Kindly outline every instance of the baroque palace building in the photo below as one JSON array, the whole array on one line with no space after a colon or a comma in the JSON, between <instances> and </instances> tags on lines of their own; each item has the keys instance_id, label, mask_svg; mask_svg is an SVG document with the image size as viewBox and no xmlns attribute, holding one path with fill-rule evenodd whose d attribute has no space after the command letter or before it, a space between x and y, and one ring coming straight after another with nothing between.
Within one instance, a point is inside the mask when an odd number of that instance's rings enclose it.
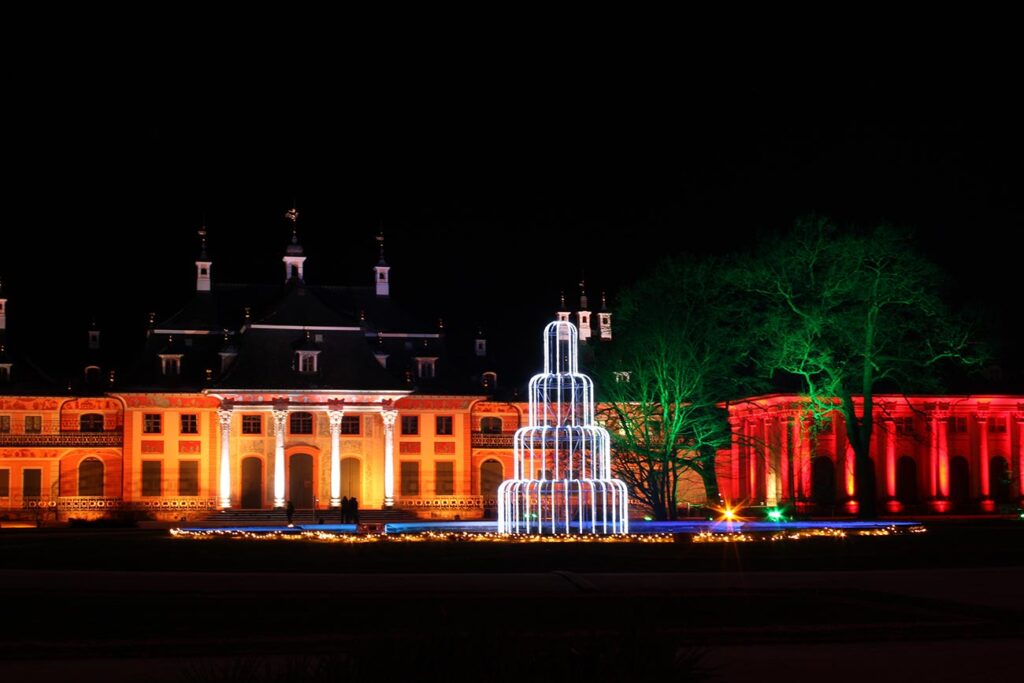
<instances>
[{"instance_id":1,"label":"baroque palace building","mask_svg":"<svg viewBox=\"0 0 1024 683\"><path fill-rule=\"evenodd\" d=\"M164 321L150 320L145 346L135 366L115 373L102 359L99 330L89 330L86 354L74 382L56 384L7 341L8 302L0 289L0 516L95 517L131 510L169 519L191 519L224 509L274 509L291 502L300 509L337 507L342 497L358 498L361 508L397 508L428 519L494 517L498 485L513 472L513 434L524 422L527 404L494 400L497 378L482 334L467 354L451 353L441 323L427 324L403 311L390 296L390 270L382 250L367 287L318 286L304 280L305 255L292 216L292 239L283 256L284 278L275 286L217 283L204 243L196 268L195 292L181 310ZM1024 396L888 396L877 398L874 453L878 497L890 512L951 511L990 512L1021 498L1024 487ZM826 513L853 511L852 455L839 419L825 432L812 434L803 420L797 395L770 395L733 402L727 407L735 442L718 456L719 483L727 501L770 505L790 503L801 509ZM582 343L612 340L612 317L603 302L595 312L581 295L579 310L571 313L563 300L556 319L576 321ZM705 503L703 489L691 480L681 489L680 502Z\"/></svg>"},{"instance_id":2,"label":"baroque palace building","mask_svg":"<svg viewBox=\"0 0 1024 683\"><path fill-rule=\"evenodd\" d=\"M391 297L390 270L382 249L367 287L318 286L305 282L305 254L296 230L296 213L291 212L292 238L283 255L284 280L275 285L217 283L205 243L196 262L195 292L183 308L166 320L150 318L145 346L137 363L126 371L110 369L101 359L99 330L89 330L88 351L77 379L67 384L52 382L28 358L7 347L7 298L0 298L0 515L95 517L126 510L143 511L157 518L190 519L219 509L282 509L290 500L297 509L339 507L342 497L357 498L361 508L400 508L426 518L477 518L494 513L497 487L511 470L513 434L523 423L525 405L487 400L498 383L481 333L470 352L459 357L446 353L443 323L428 324L402 310ZM602 309L593 315L594 338L611 339L611 313ZM590 323L590 310L575 314Z\"/></svg>"}]
</instances>

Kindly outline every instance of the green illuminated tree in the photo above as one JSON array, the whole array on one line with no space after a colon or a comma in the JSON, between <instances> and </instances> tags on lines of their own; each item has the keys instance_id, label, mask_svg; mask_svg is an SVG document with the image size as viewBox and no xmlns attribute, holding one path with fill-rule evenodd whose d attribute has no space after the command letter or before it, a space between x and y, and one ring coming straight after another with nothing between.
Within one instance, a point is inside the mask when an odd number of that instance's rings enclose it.
<instances>
[{"instance_id":1,"label":"green illuminated tree","mask_svg":"<svg viewBox=\"0 0 1024 683\"><path fill-rule=\"evenodd\" d=\"M680 479L688 470L701 477L708 502L720 500L715 467L716 451L729 447L731 436L725 413L717 404L739 393L736 368L746 353L733 328L742 323L716 261L681 258L666 261L651 274L623 293L616 304L617 328L615 341L598 349L596 371L601 414L612 436L613 466L617 476L626 482L635 498L643 502L657 519L675 519Z\"/></svg>"},{"instance_id":2,"label":"green illuminated tree","mask_svg":"<svg viewBox=\"0 0 1024 683\"><path fill-rule=\"evenodd\" d=\"M939 362L977 363L980 355L969 344L968 327L949 313L939 296L940 275L935 266L917 252L907 234L885 226L862 232L840 231L825 218L800 221L788 236L765 245L735 272L736 283L759 302L752 311L759 319L753 357L770 375L796 377L809 398L812 412L819 423L838 407L845 421L846 435L855 454L855 489L861 517L876 516L876 484L870 458L875 391L910 391L927 389ZM853 397L863 396L863 410L858 414Z\"/></svg>"}]
</instances>

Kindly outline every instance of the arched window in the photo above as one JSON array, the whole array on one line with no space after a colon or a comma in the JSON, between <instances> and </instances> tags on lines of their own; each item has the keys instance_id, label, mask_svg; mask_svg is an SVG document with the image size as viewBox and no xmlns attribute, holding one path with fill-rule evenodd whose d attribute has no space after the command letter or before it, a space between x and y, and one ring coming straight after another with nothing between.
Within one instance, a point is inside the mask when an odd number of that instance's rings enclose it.
<instances>
[{"instance_id":1,"label":"arched window","mask_svg":"<svg viewBox=\"0 0 1024 683\"><path fill-rule=\"evenodd\" d=\"M80 416L80 432L102 432L104 429L104 419L102 414L84 414Z\"/></svg>"},{"instance_id":2,"label":"arched window","mask_svg":"<svg viewBox=\"0 0 1024 683\"><path fill-rule=\"evenodd\" d=\"M485 417L481 419L481 432L487 434L500 434L503 430L503 423L501 418L495 417Z\"/></svg>"},{"instance_id":3,"label":"arched window","mask_svg":"<svg viewBox=\"0 0 1024 683\"><path fill-rule=\"evenodd\" d=\"M104 492L104 467L101 461L93 457L83 459L79 466L78 477L78 496L102 496Z\"/></svg>"},{"instance_id":4,"label":"arched window","mask_svg":"<svg viewBox=\"0 0 1024 683\"><path fill-rule=\"evenodd\" d=\"M296 412L290 414L290 433L295 434L313 434L313 414L306 412Z\"/></svg>"}]
</instances>

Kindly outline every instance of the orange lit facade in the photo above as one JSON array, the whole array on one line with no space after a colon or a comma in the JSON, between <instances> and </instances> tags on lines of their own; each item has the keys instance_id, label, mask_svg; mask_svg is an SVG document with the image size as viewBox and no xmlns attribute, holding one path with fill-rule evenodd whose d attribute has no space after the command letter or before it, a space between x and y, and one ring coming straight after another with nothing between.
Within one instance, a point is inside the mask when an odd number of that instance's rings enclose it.
<instances>
[{"instance_id":1,"label":"orange lit facade","mask_svg":"<svg viewBox=\"0 0 1024 683\"><path fill-rule=\"evenodd\" d=\"M493 512L496 489L512 466L512 435L521 423L521 407L485 400L497 381L481 337L457 363L449 357L442 323L426 324L404 313L391 298L389 269L382 252L369 287L314 286L304 281L304 252L294 232L284 257L285 282L267 286L216 283L205 247L196 263L196 290L180 311L162 321L152 317L140 363L113 371L93 354L99 347L99 332L89 331L90 354L70 382L48 380L34 364L7 346L7 298L0 301L0 517L33 517L44 520L99 517L129 511L160 519L195 519L219 510L271 510L292 503L298 510L338 508L343 497L358 498L360 509L395 508L426 518L479 518Z\"/></svg>"},{"instance_id":2,"label":"orange lit facade","mask_svg":"<svg viewBox=\"0 0 1024 683\"><path fill-rule=\"evenodd\" d=\"M1024 396L894 396L875 396L874 429L871 444L877 498L889 513L925 512L991 513L1019 503L1024 495ZM727 500L767 505L788 504L809 512L838 513L856 511L853 449L849 445L842 417L837 412L825 430L814 433L803 417L800 398L793 395L770 395L734 402L727 407L734 437L731 451L719 453L718 472L721 490ZM858 414L863 403L856 401Z\"/></svg>"}]
</instances>

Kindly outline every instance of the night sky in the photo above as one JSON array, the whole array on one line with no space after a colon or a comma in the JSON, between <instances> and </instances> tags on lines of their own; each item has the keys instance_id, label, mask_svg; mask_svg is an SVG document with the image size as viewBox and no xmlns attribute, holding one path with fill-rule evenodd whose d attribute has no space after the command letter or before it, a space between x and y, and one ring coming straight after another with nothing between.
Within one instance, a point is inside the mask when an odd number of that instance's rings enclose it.
<instances>
[{"instance_id":1,"label":"night sky","mask_svg":"<svg viewBox=\"0 0 1024 683\"><path fill-rule=\"evenodd\" d=\"M579 67L554 69L541 77L507 68L484 77L411 71L386 82L342 80L330 87L216 71L194 86L181 81L132 84L69 72L45 98L21 98L7 161L10 182L0 272L10 304L9 325L37 356L84 343L88 319L95 316L111 343L138 348L148 311L171 315L193 292L199 226L208 227L214 280L278 282L289 231L283 213L297 203L309 283L370 285L377 226L383 222L394 297L432 317L443 315L456 344L481 324L496 354L539 359L539 329L553 315L561 289L574 301L584 273L593 303L602 288L611 296L667 253L721 252L784 229L797 217L814 212L859 226L885 221L914 228L927 252L954 275L951 296L986 319L1003 373L998 388L1024 392L1024 366L1015 352L1024 332L1019 310L1021 255L1011 244L1024 226L1021 113L998 74L904 71L791 74L766 69L658 78Z\"/></svg>"}]
</instances>

